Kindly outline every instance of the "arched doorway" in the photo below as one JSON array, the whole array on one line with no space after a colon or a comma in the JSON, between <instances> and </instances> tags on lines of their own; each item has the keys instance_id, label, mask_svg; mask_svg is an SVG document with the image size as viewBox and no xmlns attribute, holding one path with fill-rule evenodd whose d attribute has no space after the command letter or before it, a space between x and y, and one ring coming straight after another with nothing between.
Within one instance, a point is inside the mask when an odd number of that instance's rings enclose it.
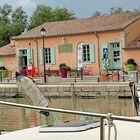
<instances>
[{"instance_id":1,"label":"arched doorway","mask_svg":"<svg viewBox=\"0 0 140 140\"><path fill-rule=\"evenodd\" d=\"M83 46L82 48L83 43L81 42L77 44L77 69L80 70L83 66Z\"/></svg>"}]
</instances>

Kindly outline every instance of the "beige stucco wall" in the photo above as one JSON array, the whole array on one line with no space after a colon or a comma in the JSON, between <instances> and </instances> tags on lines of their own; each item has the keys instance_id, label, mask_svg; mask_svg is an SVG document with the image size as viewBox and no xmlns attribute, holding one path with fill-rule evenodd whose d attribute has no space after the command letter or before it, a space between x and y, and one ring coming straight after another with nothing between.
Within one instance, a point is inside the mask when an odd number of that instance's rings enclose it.
<instances>
[{"instance_id":1,"label":"beige stucco wall","mask_svg":"<svg viewBox=\"0 0 140 140\"><path fill-rule=\"evenodd\" d=\"M126 49L122 50L123 54L124 64L123 62L124 69L125 67L125 63L126 63L128 59L133 58L137 64L137 67L136 67L139 72L140 72L140 49L129 49L125 50Z\"/></svg>"},{"instance_id":2,"label":"beige stucco wall","mask_svg":"<svg viewBox=\"0 0 140 140\"><path fill-rule=\"evenodd\" d=\"M91 34L76 35L70 36L64 36L66 44L73 44L73 51L69 53L59 53L58 50L58 45L62 44L62 38L63 36L53 37L49 37L45 38L44 45L45 43L45 47L55 47L55 52L56 56L55 65L46 65L46 70L47 68L54 69L58 69L60 63L65 63L71 67L73 68L76 67L76 59L77 55L76 52L76 48L79 42L88 43L93 43L95 47L95 62L93 63L84 63L83 66L91 67L92 69L93 75L99 74L98 73L98 68L99 70L98 61L98 41L97 36L93 33ZM16 45L17 51L17 61L18 59L18 50L27 48L26 49L31 47L33 50L34 61L34 65L37 66L37 59L36 54L37 56L36 46L37 46L36 42L32 39L26 39L24 40L17 40ZM101 46L102 43L108 43L117 42L121 42L120 36L120 32L106 32L102 33L99 33L97 34L99 38L99 45ZM43 42L41 38L37 39L36 39L38 43L38 47L42 47ZM43 71L43 66L40 66L40 71ZM30 43L31 45L28 44Z\"/></svg>"},{"instance_id":3,"label":"beige stucco wall","mask_svg":"<svg viewBox=\"0 0 140 140\"><path fill-rule=\"evenodd\" d=\"M82 41L82 42L87 43L91 42L95 44L95 53L97 50L97 40L95 35L89 34L91 35L83 35L65 36L66 45L67 44L71 44L73 45L73 49L72 52L68 53L59 53L58 50L58 45L62 44L62 37L64 36L54 37L45 38L44 45L45 43L45 47L54 47L55 49L55 65L46 65L46 70L47 68L54 69L58 69L60 63L65 63L71 67L76 67L76 47L78 43ZM37 45L36 42L32 39L28 40L17 41L17 53L18 51L18 50L28 48L30 47L29 44L30 43L33 50L34 61L34 65L37 66L37 60L36 53L37 55L36 46ZM38 47L42 47L43 41L42 43L42 39L36 39L38 43ZM40 66L40 71L43 71L43 66ZM96 62L94 64L95 67L97 67L97 59ZM97 56L97 54L96 53L95 56L95 60ZM91 66L91 64L87 64L85 65ZM93 68L93 63L92 66Z\"/></svg>"},{"instance_id":4,"label":"beige stucco wall","mask_svg":"<svg viewBox=\"0 0 140 140\"><path fill-rule=\"evenodd\" d=\"M133 42L139 35L140 37L140 19L136 21L132 24L131 24L124 29L125 39L125 46L129 45L129 43ZM137 64L137 70L140 71L140 49L123 49L122 52L123 56L122 54L123 65L125 69L125 63L126 63L128 59L133 58Z\"/></svg>"},{"instance_id":5,"label":"beige stucco wall","mask_svg":"<svg viewBox=\"0 0 140 140\"><path fill-rule=\"evenodd\" d=\"M4 63L5 68L7 69L7 73L9 77L12 76L13 77L15 73L15 72L18 68L18 65L17 60L15 55L11 55L13 56L0 56L0 61L1 59Z\"/></svg>"},{"instance_id":6,"label":"beige stucco wall","mask_svg":"<svg viewBox=\"0 0 140 140\"><path fill-rule=\"evenodd\" d=\"M140 34L140 19L136 21L132 24L131 24L124 29L125 35L125 40L126 38L125 43L126 41L126 46L130 44L128 43L130 43L136 39Z\"/></svg>"},{"instance_id":7,"label":"beige stucco wall","mask_svg":"<svg viewBox=\"0 0 140 140\"><path fill-rule=\"evenodd\" d=\"M98 40L99 42L100 49L102 43L108 43L119 42L121 47L121 53L120 51L121 61L121 66L125 66L124 65L128 58L133 58L135 59L137 64L138 64L138 68L140 71L139 64L140 66L139 57L140 51L139 49L135 50L135 49L128 50L122 49L128 44L135 39L136 39L136 37L140 35L140 20L137 20L137 21L132 24L131 24L121 31L117 31L103 32L97 33L97 35L93 33L88 34L70 35L64 36L46 37L44 41L45 47L54 47L55 49L55 64L53 65L46 65L46 69L50 68L51 69L55 70L59 68L59 64L61 63L65 63L71 67L75 69L77 61L76 60L77 56L76 52L76 48L79 42L88 43L93 43L95 47L95 59L94 63L84 63L83 66L90 67L92 68L92 75L96 75L98 74L99 66L99 60L97 60L101 57L98 57ZM39 48L43 46L43 42L42 38L36 38L36 42L33 37L30 39L22 39L16 40L15 44L16 50L16 54L15 58L10 57L12 56L7 56L4 58L5 64L9 71L11 69L10 64L10 63L13 59L14 63L14 70L18 70L19 54L18 55L19 50L24 49L30 48L30 46L33 50L33 61L36 68L37 66L37 44ZM58 50L58 45L62 45L62 38L64 38L66 44L72 44L73 48L72 52L68 53L59 53ZM43 71L43 65L39 65L39 69L42 73ZM101 70L101 66L100 64L100 68Z\"/></svg>"}]
</instances>

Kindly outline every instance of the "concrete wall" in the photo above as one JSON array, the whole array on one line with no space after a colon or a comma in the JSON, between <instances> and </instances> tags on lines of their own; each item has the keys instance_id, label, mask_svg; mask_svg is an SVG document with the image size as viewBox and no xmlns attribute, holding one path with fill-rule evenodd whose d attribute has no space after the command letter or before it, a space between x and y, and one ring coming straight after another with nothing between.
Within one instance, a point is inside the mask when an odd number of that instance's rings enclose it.
<instances>
[{"instance_id":1,"label":"concrete wall","mask_svg":"<svg viewBox=\"0 0 140 140\"><path fill-rule=\"evenodd\" d=\"M64 85L39 85L39 86L48 96L63 97L67 97L75 95L76 96L81 96L90 97L96 96L94 97L104 96L106 97L111 96L130 97L131 95L130 89L128 85L128 83L121 83L120 81L120 84L113 82L112 84L110 83L103 83L99 82L101 83L94 83L94 85L78 85L74 84ZM11 96L11 97L16 95L17 93L20 94L22 94L18 92L17 86L16 84L8 85L6 85L0 84L0 96L3 96L7 97Z\"/></svg>"}]
</instances>

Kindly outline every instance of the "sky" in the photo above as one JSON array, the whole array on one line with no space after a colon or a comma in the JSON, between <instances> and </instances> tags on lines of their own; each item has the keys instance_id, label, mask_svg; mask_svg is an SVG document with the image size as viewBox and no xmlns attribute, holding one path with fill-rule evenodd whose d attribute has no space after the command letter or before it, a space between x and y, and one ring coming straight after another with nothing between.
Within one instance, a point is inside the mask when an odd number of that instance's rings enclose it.
<instances>
[{"instance_id":1,"label":"sky","mask_svg":"<svg viewBox=\"0 0 140 140\"><path fill-rule=\"evenodd\" d=\"M3 6L5 3L11 5L13 8L14 9L17 7L22 6L24 11L29 15L27 16L31 16L33 12L38 4L45 4L53 8L53 9L57 7L61 8L65 8L64 7L74 12L76 17L80 18L84 18L91 17L94 12L95 11L99 11L102 13L108 13L110 12L110 8L113 7L119 6L123 8L125 10L131 10L138 9L140 6L140 0L0 0L0 6Z\"/></svg>"}]
</instances>

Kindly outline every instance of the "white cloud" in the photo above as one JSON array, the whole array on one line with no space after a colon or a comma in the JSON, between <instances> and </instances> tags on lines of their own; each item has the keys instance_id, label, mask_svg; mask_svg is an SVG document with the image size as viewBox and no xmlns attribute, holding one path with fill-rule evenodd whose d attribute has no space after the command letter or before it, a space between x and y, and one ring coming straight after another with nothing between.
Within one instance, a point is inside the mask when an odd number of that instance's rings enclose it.
<instances>
[{"instance_id":1,"label":"white cloud","mask_svg":"<svg viewBox=\"0 0 140 140\"><path fill-rule=\"evenodd\" d=\"M18 0L16 6L17 7L22 6L23 10L25 10L27 13L32 14L32 13L36 7L37 4L32 0Z\"/></svg>"}]
</instances>

